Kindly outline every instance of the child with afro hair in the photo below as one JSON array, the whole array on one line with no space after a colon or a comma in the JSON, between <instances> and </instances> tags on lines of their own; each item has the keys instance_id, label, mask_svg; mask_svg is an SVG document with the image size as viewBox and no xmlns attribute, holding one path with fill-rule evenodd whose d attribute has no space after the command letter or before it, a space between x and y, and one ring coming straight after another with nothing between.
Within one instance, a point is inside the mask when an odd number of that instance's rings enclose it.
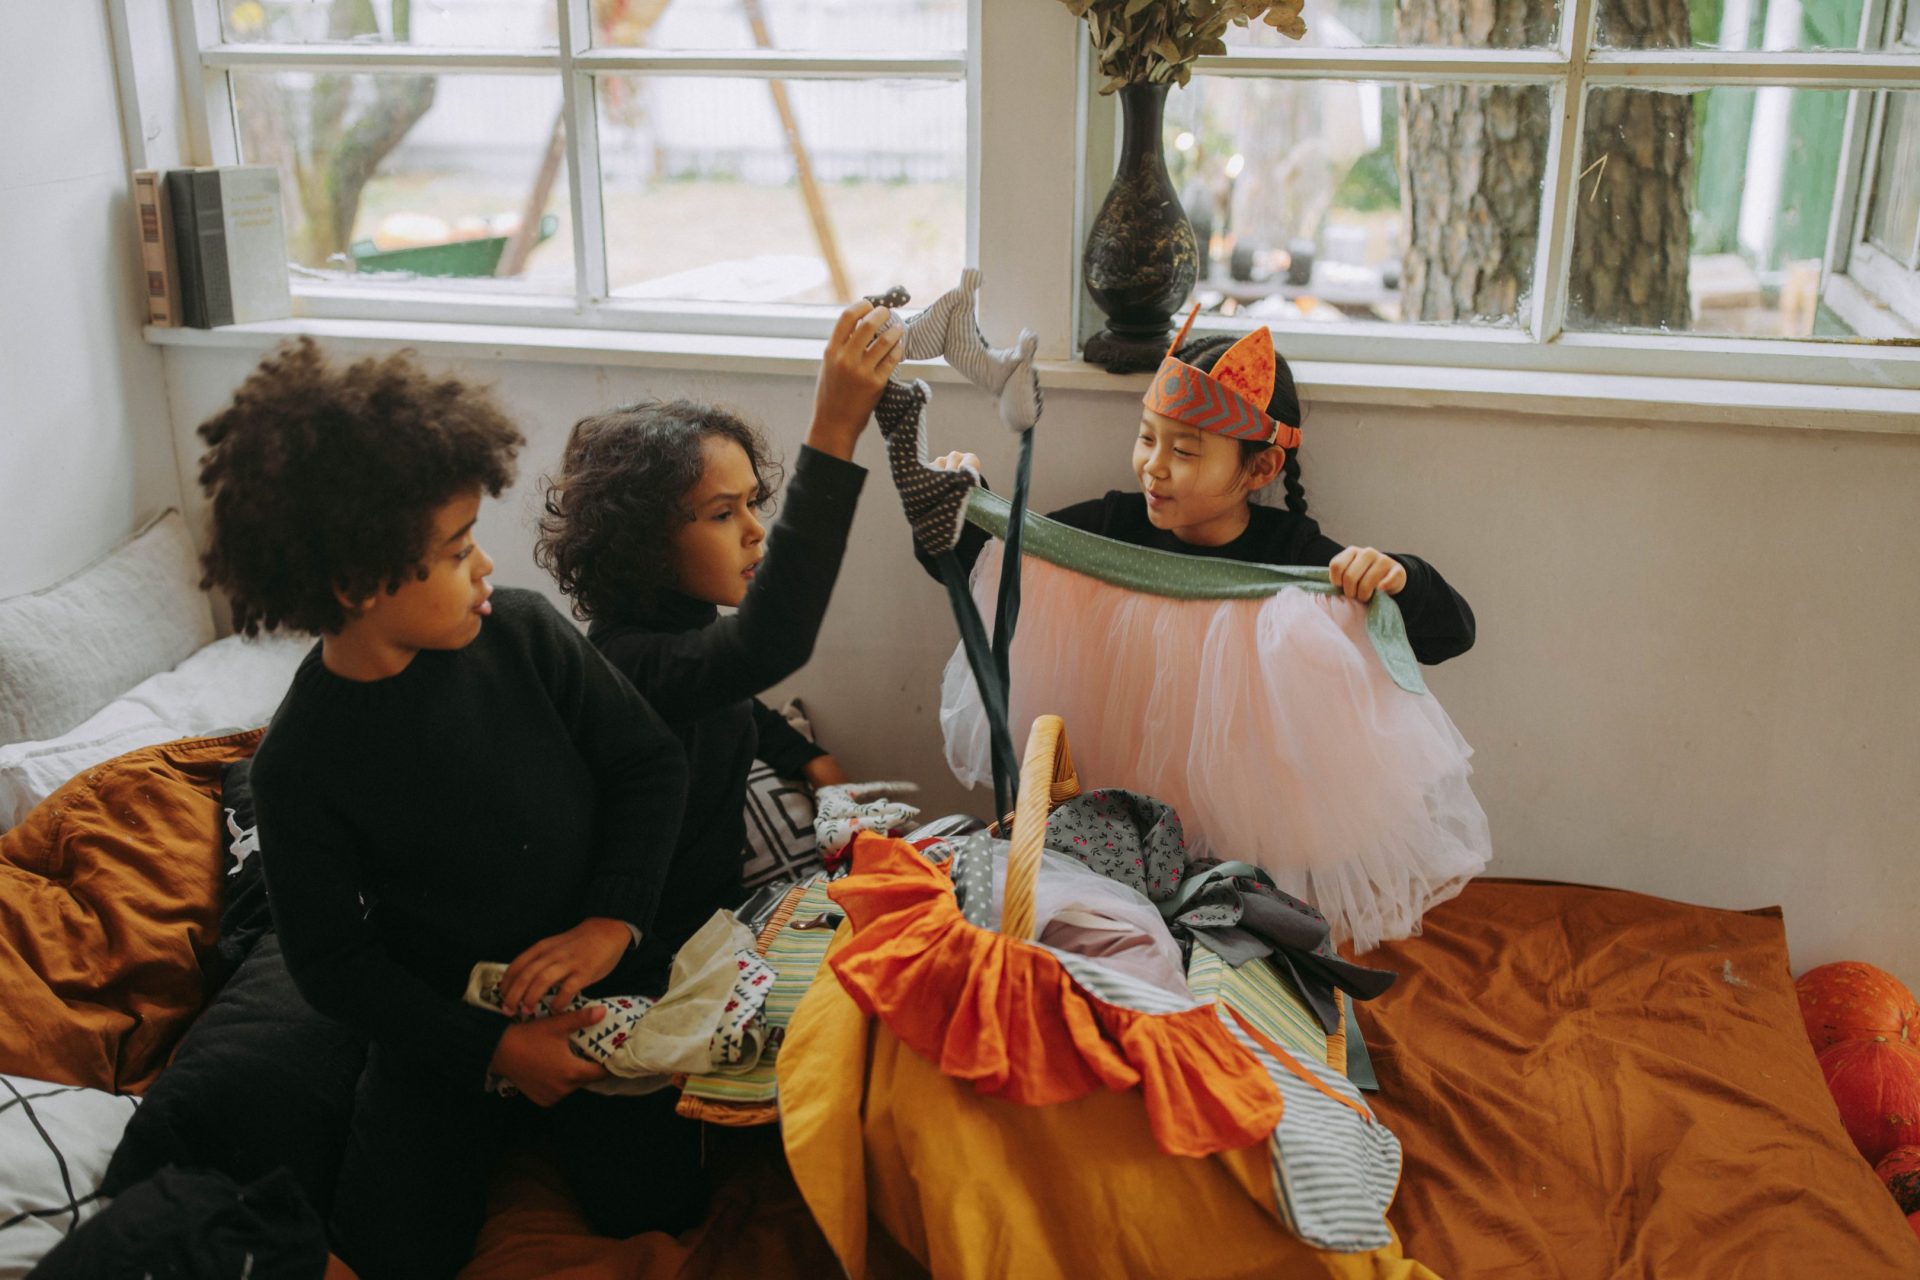
<instances>
[{"instance_id":1,"label":"child with afro hair","mask_svg":"<svg viewBox=\"0 0 1920 1280\"><path fill-rule=\"evenodd\" d=\"M333 1204L333 1248L364 1278L450 1276L467 1260L483 1216L486 1181L501 1145L532 1121L546 1131L591 1223L606 1235L689 1228L704 1212L697 1127L673 1114L673 1094L615 1098L581 1090L607 1073L571 1050L568 1035L600 1018L601 1008L518 1023L461 1002L474 963L514 957L503 990L511 1010L556 987L556 1009L586 989L633 989L636 948L651 924L680 822L687 778L683 750L649 706L539 594L489 586L493 564L473 531L483 500L510 485L522 437L487 394L457 380L432 377L407 353L334 368L310 339L272 353L200 433L208 445L200 477L213 511L205 580L228 593L240 631L284 626L318 634L251 765L265 878L289 973L313 1008L363 1032L372 1042ZM490 1075L512 1083L518 1098L487 1091Z\"/></svg>"}]
</instances>

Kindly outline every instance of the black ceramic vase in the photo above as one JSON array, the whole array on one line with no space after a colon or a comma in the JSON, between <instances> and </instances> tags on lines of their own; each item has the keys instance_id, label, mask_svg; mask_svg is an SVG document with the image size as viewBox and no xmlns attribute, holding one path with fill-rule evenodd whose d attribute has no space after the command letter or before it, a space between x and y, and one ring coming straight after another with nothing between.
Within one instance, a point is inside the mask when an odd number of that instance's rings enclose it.
<instances>
[{"instance_id":1,"label":"black ceramic vase","mask_svg":"<svg viewBox=\"0 0 1920 1280\"><path fill-rule=\"evenodd\" d=\"M1118 90L1123 112L1122 152L1112 186L1090 228L1083 255L1083 278L1090 295L1107 318L1107 326L1086 343L1084 359L1116 373L1157 369L1171 338L1173 313L1188 299L1198 276L1195 235L1166 169L1163 145L1163 113L1169 85L1136 82Z\"/></svg>"}]
</instances>

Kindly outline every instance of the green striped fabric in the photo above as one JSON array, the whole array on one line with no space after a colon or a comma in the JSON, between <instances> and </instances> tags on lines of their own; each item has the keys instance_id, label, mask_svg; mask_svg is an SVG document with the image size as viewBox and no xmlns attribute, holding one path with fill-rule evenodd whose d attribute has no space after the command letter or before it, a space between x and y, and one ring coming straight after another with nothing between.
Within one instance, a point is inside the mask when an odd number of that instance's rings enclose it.
<instances>
[{"instance_id":1,"label":"green striped fabric","mask_svg":"<svg viewBox=\"0 0 1920 1280\"><path fill-rule=\"evenodd\" d=\"M1298 1058L1323 1064L1327 1062L1328 1037L1289 979L1267 961L1255 960L1237 969L1226 963L1219 955L1200 943L1194 945L1187 975L1191 994L1203 1003L1215 999L1233 1009L1274 1042L1293 1052Z\"/></svg>"},{"instance_id":2,"label":"green striped fabric","mask_svg":"<svg viewBox=\"0 0 1920 1280\"><path fill-rule=\"evenodd\" d=\"M769 1030L778 1029L782 1035L825 958L835 930L820 928L796 928L829 913L840 914L838 906L827 895L828 882L822 877L803 891L789 920L768 945L764 957L775 971L775 980L767 998L764 1017ZM775 1041L752 1070L733 1074L714 1073L687 1078L682 1093L715 1102L750 1104L774 1102L777 1092L776 1062L779 1044Z\"/></svg>"},{"instance_id":3,"label":"green striped fabric","mask_svg":"<svg viewBox=\"0 0 1920 1280\"><path fill-rule=\"evenodd\" d=\"M1130 591L1180 600L1264 599L1289 586L1319 594L1338 594L1325 567L1283 567L1180 554L1134 546L1070 527L1028 511L1023 521L1022 554ZM1374 649L1395 684L1412 694L1427 693L1398 605L1385 592L1376 592L1367 609L1367 630ZM976 486L967 497L966 519L1003 541L1009 527L1011 508L1007 498Z\"/></svg>"}]
</instances>

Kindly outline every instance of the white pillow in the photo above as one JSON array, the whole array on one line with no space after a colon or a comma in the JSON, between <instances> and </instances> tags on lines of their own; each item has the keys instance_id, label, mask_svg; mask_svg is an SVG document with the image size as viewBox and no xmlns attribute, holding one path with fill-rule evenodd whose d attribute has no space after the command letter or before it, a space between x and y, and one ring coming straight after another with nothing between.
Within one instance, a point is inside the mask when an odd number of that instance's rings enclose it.
<instances>
[{"instance_id":1,"label":"white pillow","mask_svg":"<svg viewBox=\"0 0 1920 1280\"><path fill-rule=\"evenodd\" d=\"M316 641L311 636L271 634L253 638L230 636L201 649L172 670L147 679L115 700L151 711L154 716L178 730L177 737L201 736L265 726L284 697L297 667Z\"/></svg>"},{"instance_id":2,"label":"white pillow","mask_svg":"<svg viewBox=\"0 0 1920 1280\"><path fill-rule=\"evenodd\" d=\"M32 808L75 775L118 755L163 742L259 727L269 720L283 698L299 663L314 641L310 638L274 635L251 640L238 636L225 638L197 652L173 670L149 678L69 732L51 740L0 746L0 831L17 824Z\"/></svg>"},{"instance_id":3,"label":"white pillow","mask_svg":"<svg viewBox=\"0 0 1920 1280\"><path fill-rule=\"evenodd\" d=\"M80 1223L106 1206L97 1188L139 1100L98 1090L49 1083L16 1076L0 1075L0 1280L19 1280Z\"/></svg>"},{"instance_id":4,"label":"white pillow","mask_svg":"<svg viewBox=\"0 0 1920 1280\"><path fill-rule=\"evenodd\" d=\"M215 638L211 602L199 586L201 570L185 520L169 510L143 528L124 544L57 584L36 592L0 600L0 743L41 740L64 734L137 682L175 665Z\"/></svg>"}]
</instances>

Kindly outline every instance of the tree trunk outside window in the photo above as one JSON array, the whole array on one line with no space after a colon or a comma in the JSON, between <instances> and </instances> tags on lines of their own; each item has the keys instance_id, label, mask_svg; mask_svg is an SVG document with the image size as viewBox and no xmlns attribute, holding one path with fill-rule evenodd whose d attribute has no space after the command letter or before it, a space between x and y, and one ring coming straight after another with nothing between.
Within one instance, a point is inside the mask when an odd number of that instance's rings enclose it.
<instances>
[{"instance_id":1,"label":"tree trunk outside window","mask_svg":"<svg viewBox=\"0 0 1920 1280\"><path fill-rule=\"evenodd\" d=\"M1532 288L1551 100L1543 89L1484 85L1405 86L1400 92L1402 190L1408 237L1403 263L1403 314L1407 320L1440 322L1513 317ZM1570 319L1584 326L1688 328L1689 203L1693 182L1692 99L1688 95L1601 88L1590 95L1582 146L1568 300ZM1399 0L1396 25L1399 42L1410 47L1541 48L1555 39L1559 6L1552 0ZM1686 48L1691 42L1687 0L1606 0L1601 39L1613 48Z\"/></svg>"}]
</instances>

